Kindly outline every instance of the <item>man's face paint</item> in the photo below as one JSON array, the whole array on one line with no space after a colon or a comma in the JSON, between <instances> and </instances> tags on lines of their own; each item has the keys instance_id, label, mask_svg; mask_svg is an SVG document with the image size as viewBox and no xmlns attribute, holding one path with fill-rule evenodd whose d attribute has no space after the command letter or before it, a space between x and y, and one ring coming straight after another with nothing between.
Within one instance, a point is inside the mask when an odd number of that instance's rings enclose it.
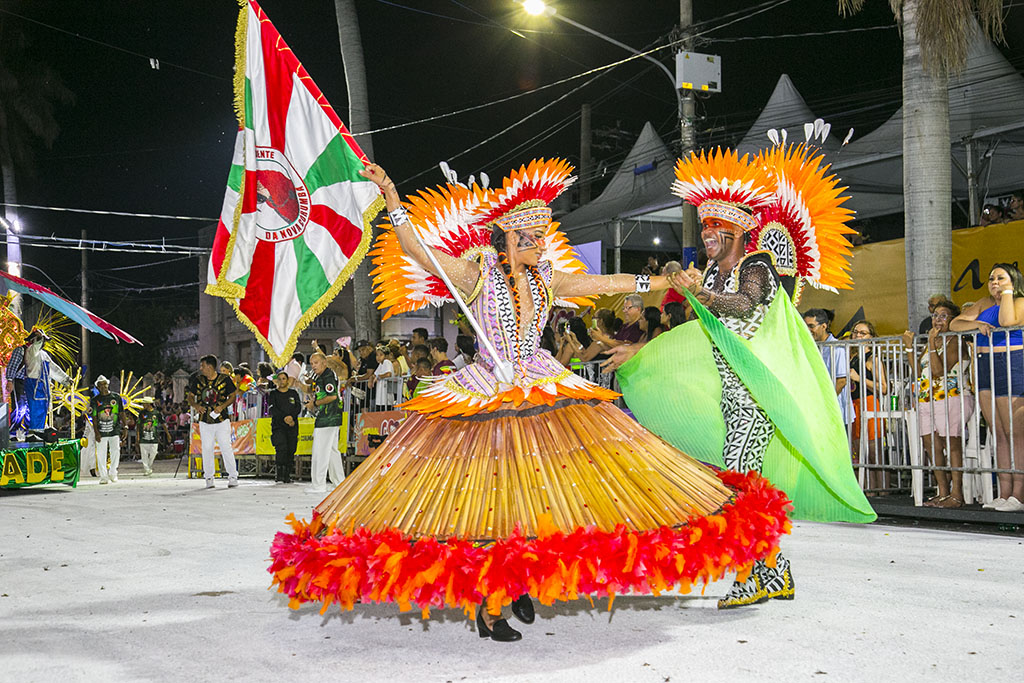
<instances>
[{"instance_id":1,"label":"man's face paint","mask_svg":"<svg viewBox=\"0 0 1024 683\"><path fill-rule=\"evenodd\" d=\"M729 254L733 250L743 231L739 227L718 218L710 217L703 220L701 236L709 258L717 261Z\"/></svg>"}]
</instances>

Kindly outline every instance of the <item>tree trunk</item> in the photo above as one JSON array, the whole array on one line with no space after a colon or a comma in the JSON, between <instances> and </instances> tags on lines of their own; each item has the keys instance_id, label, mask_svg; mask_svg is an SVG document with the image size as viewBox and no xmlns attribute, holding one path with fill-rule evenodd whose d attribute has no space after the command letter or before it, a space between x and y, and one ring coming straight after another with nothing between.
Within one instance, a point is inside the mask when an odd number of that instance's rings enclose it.
<instances>
[{"instance_id":1,"label":"tree trunk","mask_svg":"<svg viewBox=\"0 0 1024 683\"><path fill-rule=\"evenodd\" d=\"M7 245L7 272L18 276L22 276L22 259L18 234L14 229L18 219L17 208L10 205L17 203L16 181L14 167L10 159L5 159L0 165L0 173L2 177L4 202L4 215L7 222L11 227L7 231L6 237ZM15 294L12 300L11 309L19 318L22 314L23 295Z\"/></svg>"},{"instance_id":2,"label":"tree trunk","mask_svg":"<svg viewBox=\"0 0 1024 683\"><path fill-rule=\"evenodd\" d=\"M357 14L354 0L335 0L336 14L342 58L346 80L349 108L347 124L352 134L370 130L369 112L364 61ZM365 258L352 277L352 292L354 300L354 327L357 340L377 341L380 337L380 314L373 301L370 258ZM371 136L364 135L356 138L357 142L370 159L374 159Z\"/></svg>"},{"instance_id":3,"label":"tree trunk","mask_svg":"<svg viewBox=\"0 0 1024 683\"><path fill-rule=\"evenodd\" d=\"M920 320L928 315L927 299L933 294L949 295L952 263L951 216L951 170L948 93L948 79L945 74L935 75L925 70L922 62L917 19L921 0L904 0L902 8L903 54L903 172L905 211L905 249L908 303L908 329L916 330Z\"/></svg>"}]
</instances>

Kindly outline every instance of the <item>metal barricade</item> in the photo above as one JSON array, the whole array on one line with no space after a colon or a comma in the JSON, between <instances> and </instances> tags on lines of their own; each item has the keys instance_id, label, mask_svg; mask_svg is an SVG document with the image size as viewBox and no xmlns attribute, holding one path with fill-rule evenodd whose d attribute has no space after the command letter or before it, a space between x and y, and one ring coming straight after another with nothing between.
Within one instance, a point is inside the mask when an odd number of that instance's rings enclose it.
<instances>
[{"instance_id":1,"label":"metal barricade","mask_svg":"<svg viewBox=\"0 0 1024 683\"><path fill-rule=\"evenodd\" d=\"M828 367L844 417L853 463L863 488L870 493L911 493L916 505L922 505L933 487L961 493L963 503L988 503L998 496L1012 496L1014 481L1024 477L1024 399L1012 394L1024 394L1024 350L1016 347L976 347L975 333L947 333L934 336L937 340L930 348L928 335L915 335L909 348L902 337L831 341L818 344ZM856 383L854 398L846 396L851 383Z\"/></svg>"}]
</instances>

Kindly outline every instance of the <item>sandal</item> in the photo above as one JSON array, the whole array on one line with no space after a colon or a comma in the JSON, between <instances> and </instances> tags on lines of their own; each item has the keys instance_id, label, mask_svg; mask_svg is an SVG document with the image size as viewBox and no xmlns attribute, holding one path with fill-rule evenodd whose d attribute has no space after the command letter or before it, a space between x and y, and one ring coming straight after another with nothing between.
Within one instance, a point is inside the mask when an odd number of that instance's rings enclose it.
<instances>
[{"instance_id":1,"label":"sandal","mask_svg":"<svg viewBox=\"0 0 1024 683\"><path fill-rule=\"evenodd\" d=\"M942 508L953 509L962 507L964 504L963 500L951 495L946 497L941 501L936 503L933 507Z\"/></svg>"},{"instance_id":2,"label":"sandal","mask_svg":"<svg viewBox=\"0 0 1024 683\"><path fill-rule=\"evenodd\" d=\"M941 507L944 502L952 496L949 495L937 495L932 498L924 502L922 506L931 507Z\"/></svg>"}]
</instances>

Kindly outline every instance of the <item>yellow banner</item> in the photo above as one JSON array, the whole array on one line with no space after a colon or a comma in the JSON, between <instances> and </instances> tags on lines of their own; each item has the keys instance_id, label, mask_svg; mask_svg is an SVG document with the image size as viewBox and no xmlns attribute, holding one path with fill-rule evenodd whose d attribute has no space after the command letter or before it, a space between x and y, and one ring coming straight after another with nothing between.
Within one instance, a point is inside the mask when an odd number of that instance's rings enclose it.
<instances>
[{"instance_id":1,"label":"yellow banner","mask_svg":"<svg viewBox=\"0 0 1024 683\"><path fill-rule=\"evenodd\" d=\"M806 287L798 307L802 311L818 307L832 309L836 314L832 330L838 334L863 306L863 317L873 323L881 336L901 334L907 327L907 294L904 241L900 239L864 245L853 250L852 273L854 288L837 294ZM993 264L1000 262L1019 263L1024 250L1024 220L1010 223L952 231L952 271L951 286L952 300L962 307L987 296L987 278Z\"/></svg>"},{"instance_id":2,"label":"yellow banner","mask_svg":"<svg viewBox=\"0 0 1024 683\"><path fill-rule=\"evenodd\" d=\"M272 431L270 418L261 418L257 420L255 453L261 455L273 455L275 450L271 440ZM312 449L312 439L315 419L310 417L299 418L299 428L296 455L311 455ZM343 414L343 422L339 431L339 449L342 454L346 454L348 447L348 414Z\"/></svg>"}]
</instances>

